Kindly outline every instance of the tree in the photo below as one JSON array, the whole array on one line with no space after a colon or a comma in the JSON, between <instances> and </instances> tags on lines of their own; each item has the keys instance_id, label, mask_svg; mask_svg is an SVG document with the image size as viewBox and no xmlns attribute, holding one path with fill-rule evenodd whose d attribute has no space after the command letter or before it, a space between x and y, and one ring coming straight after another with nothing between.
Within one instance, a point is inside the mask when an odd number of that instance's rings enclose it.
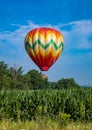
<instances>
[{"instance_id":1,"label":"tree","mask_svg":"<svg viewBox=\"0 0 92 130\"><path fill-rule=\"evenodd\" d=\"M79 85L75 82L76 81L72 78L63 79L65 78L62 79L57 82L59 86L59 89L63 88L67 89L68 88L72 88L79 87Z\"/></svg>"},{"instance_id":2,"label":"tree","mask_svg":"<svg viewBox=\"0 0 92 130\"><path fill-rule=\"evenodd\" d=\"M7 76L8 74L8 65L3 62L5 61L0 61L0 89L1 89L6 85L4 84L8 84Z\"/></svg>"},{"instance_id":3,"label":"tree","mask_svg":"<svg viewBox=\"0 0 92 130\"><path fill-rule=\"evenodd\" d=\"M12 79L13 80L17 80L21 79L22 73L23 73L23 69L22 66L18 67L15 63L13 67L10 67L9 72L10 72L10 76Z\"/></svg>"},{"instance_id":4,"label":"tree","mask_svg":"<svg viewBox=\"0 0 92 130\"><path fill-rule=\"evenodd\" d=\"M22 66L18 67L15 63L12 68L11 66L9 70L10 83L10 87L8 88L15 89L23 89L23 81L22 83L23 75L23 70Z\"/></svg>"},{"instance_id":5,"label":"tree","mask_svg":"<svg viewBox=\"0 0 92 130\"><path fill-rule=\"evenodd\" d=\"M47 76L41 73L43 72L38 72L37 70L33 69L35 70L31 70L29 71L25 74L22 73L24 72L22 66L18 67L15 63L12 67L9 68L7 64L4 63L4 61L0 61L0 89L4 89L2 88L7 89L46 89L50 88L53 89L72 88L79 87L79 86L75 81L73 78L65 79L64 78L56 82L48 82L48 77L45 77Z\"/></svg>"},{"instance_id":6,"label":"tree","mask_svg":"<svg viewBox=\"0 0 92 130\"><path fill-rule=\"evenodd\" d=\"M51 90L52 89L59 89L59 84L56 82L49 82Z\"/></svg>"},{"instance_id":7,"label":"tree","mask_svg":"<svg viewBox=\"0 0 92 130\"><path fill-rule=\"evenodd\" d=\"M43 89L47 88L48 84L48 79L47 78L43 79L42 77L42 73L37 71L38 70L33 69L35 70L30 70L26 75L28 78L28 83L31 87L31 89Z\"/></svg>"}]
</instances>

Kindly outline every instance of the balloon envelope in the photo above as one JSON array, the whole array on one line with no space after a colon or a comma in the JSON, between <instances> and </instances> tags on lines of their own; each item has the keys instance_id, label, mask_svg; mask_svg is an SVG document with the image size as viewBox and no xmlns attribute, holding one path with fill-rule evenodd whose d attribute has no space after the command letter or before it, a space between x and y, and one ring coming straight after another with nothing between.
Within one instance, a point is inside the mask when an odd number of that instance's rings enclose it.
<instances>
[{"instance_id":1,"label":"balloon envelope","mask_svg":"<svg viewBox=\"0 0 92 130\"><path fill-rule=\"evenodd\" d=\"M37 28L33 30L29 31L25 38L24 42L25 46L25 48L29 56L42 71L47 71L55 62L59 57L63 49L64 45L64 40L62 34L58 31L54 29L50 28Z\"/></svg>"}]
</instances>

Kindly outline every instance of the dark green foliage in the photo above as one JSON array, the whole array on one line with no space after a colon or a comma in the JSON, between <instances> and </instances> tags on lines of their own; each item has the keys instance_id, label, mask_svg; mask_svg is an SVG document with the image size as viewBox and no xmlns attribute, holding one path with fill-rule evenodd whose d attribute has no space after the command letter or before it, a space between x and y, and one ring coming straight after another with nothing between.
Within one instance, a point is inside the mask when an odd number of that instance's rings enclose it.
<instances>
[{"instance_id":1,"label":"dark green foliage","mask_svg":"<svg viewBox=\"0 0 92 130\"><path fill-rule=\"evenodd\" d=\"M61 91L59 90L49 90L51 91L45 90L36 90L32 91L18 90L8 91L10 90L4 91L0 91L0 119L5 118L7 118L15 120L19 119L22 120L29 120L39 118L40 116L43 117L48 117L52 119L64 118L63 120L67 118L65 116L69 115L72 120L91 121L92 121L92 88L80 88L78 89L62 89ZM63 115L65 117L60 117Z\"/></svg>"},{"instance_id":2,"label":"dark green foliage","mask_svg":"<svg viewBox=\"0 0 92 130\"><path fill-rule=\"evenodd\" d=\"M44 89L48 88L48 79L47 78L45 79L42 78L42 73L37 71L38 70L31 70L25 75L28 77L29 81L28 83L30 84L32 90L33 89Z\"/></svg>"},{"instance_id":3,"label":"dark green foliage","mask_svg":"<svg viewBox=\"0 0 92 130\"><path fill-rule=\"evenodd\" d=\"M62 79L57 82L59 86L59 89L66 88L64 89L71 88L76 87L76 88L80 86L75 82L76 81L72 78L64 79L65 78Z\"/></svg>"},{"instance_id":4,"label":"dark green foliage","mask_svg":"<svg viewBox=\"0 0 92 130\"><path fill-rule=\"evenodd\" d=\"M2 61L0 61L0 89L1 89L5 86L7 86L7 82L9 78L7 78L8 74L8 65L6 64Z\"/></svg>"},{"instance_id":5,"label":"dark green foliage","mask_svg":"<svg viewBox=\"0 0 92 130\"><path fill-rule=\"evenodd\" d=\"M66 79L62 79L56 82L50 82L49 83L48 78L42 78L42 73L36 70L30 70L25 74L23 74L24 71L21 65L19 68L15 63L12 68L11 66L10 69L7 64L5 64L2 60L0 63L0 89L19 89L23 90L24 89L29 90L27 89L31 90L46 89L55 89L60 90L58 89L76 88L80 86L75 82L76 81L72 78Z\"/></svg>"}]
</instances>

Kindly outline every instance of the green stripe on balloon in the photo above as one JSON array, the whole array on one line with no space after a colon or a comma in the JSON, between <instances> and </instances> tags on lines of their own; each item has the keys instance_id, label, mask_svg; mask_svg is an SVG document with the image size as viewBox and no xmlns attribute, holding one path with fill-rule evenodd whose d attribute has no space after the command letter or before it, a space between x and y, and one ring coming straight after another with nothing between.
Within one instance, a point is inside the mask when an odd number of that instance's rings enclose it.
<instances>
[{"instance_id":1,"label":"green stripe on balloon","mask_svg":"<svg viewBox=\"0 0 92 130\"><path fill-rule=\"evenodd\" d=\"M25 43L25 48L27 48L27 45L30 49L34 50L34 49L38 43L44 50L46 49L52 44L54 46L55 50L58 50L62 45L62 51L64 47L64 43L62 42L57 46L56 42L51 39L52 40L45 45L39 40L37 40L32 44L34 45L30 45L28 41Z\"/></svg>"}]
</instances>

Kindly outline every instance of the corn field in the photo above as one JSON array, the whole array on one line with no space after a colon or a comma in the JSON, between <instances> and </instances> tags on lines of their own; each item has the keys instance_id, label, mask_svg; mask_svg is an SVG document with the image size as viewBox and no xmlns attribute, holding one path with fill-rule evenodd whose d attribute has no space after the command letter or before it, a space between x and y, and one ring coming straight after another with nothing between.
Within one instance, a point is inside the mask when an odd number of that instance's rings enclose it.
<instances>
[{"instance_id":1,"label":"corn field","mask_svg":"<svg viewBox=\"0 0 92 130\"><path fill-rule=\"evenodd\" d=\"M38 117L48 117L52 119L54 119L65 114L67 120L67 115L70 115L70 119L73 120L79 120L84 121L82 120L88 121L92 121L92 88L76 88L78 89L74 89L50 90L38 90L34 91L22 90L13 90L9 91L4 90L0 91L0 119L6 118L7 119L17 120L19 119L24 121L26 120L30 120L35 119Z\"/></svg>"}]
</instances>

